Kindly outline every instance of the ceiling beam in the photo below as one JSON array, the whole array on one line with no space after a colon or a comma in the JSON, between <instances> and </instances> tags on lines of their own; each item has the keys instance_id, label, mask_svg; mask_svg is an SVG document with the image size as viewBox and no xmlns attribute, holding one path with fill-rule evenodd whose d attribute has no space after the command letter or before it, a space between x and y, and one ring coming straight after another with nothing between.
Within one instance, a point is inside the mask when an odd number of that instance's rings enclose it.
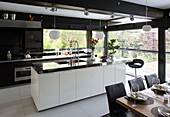
<instances>
[{"instance_id":1,"label":"ceiling beam","mask_svg":"<svg viewBox=\"0 0 170 117\"><path fill-rule=\"evenodd\" d=\"M107 31L114 31L127 30L142 29L142 26L146 24L146 22L140 22L142 23L137 23L125 24L121 25L109 26L107 27ZM159 19L152 21L151 21L147 23L153 27L151 28L158 28L159 27L168 29L170 26L170 18L165 18L167 19Z\"/></svg>"},{"instance_id":2,"label":"ceiling beam","mask_svg":"<svg viewBox=\"0 0 170 117\"><path fill-rule=\"evenodd\" d=\"M164 13L164 15L167 19L168 18L170 17L170 9L166 9Z\"/></svg>"},{"instance_id":3,"label":"ceiling beam","mask_svg":"<svg viewBox=\"0 0 170 117\"><path fill-rule=\"evenodd\" d=\"M145 6L136 4L123 1L117 0L83 0L22 0L24 1L18 0L0 0L4 2L9 2L16 3L32 5L45 6L52 6L52 4L58 4L63 6L64 8L64 5L71 6L79 7L84 8L99 10L110 12L115 12L119 13L130 14L142 16L145 16ZM148 7L148 17L156 18L156 19L164 17L164 10L159 9L151 7Z\"/></svg>"},{"instance_id":4,"label":"ceiling beam","mask_svg":"<svg viewBox=\"0 0 170 117\"><path fill-rule=\"evenodd\" d=\"M56 16L55 16L56 21L55 25L56 24L55 28L57 29L76 30L94 30L98 31L100 30L104 31L105 30L104 26L106 26L107 22L108 21L102 21L90 19L74 18L70 17ZM48 15L35 14L31 14L32 16L33 18L34 16L34 21L42 22L42 28L45 29L53 29L54 27L54 16ZM29 14L30 13L14 12L11 11L7 13L12 14L16 14L17 16L17 20L24 21L22 20L26 21L30 21ZM0 14L2 14L6 11L0 11ZM2 19L1 16L0 19Z\"/></svg>"}]
</instances>

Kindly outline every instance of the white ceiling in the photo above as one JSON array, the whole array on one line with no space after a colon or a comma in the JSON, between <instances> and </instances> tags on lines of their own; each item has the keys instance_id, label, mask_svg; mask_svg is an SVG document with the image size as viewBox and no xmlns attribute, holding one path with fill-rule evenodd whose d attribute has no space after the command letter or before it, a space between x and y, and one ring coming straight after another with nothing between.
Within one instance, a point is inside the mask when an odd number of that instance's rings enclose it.
<instances>
[{"instance_id":1,"label":"white ceiling","mask_svg":"<svg viewBox=\"0 0 170 117\"><path fill-rule=\"evenodd\" d=\"M115 24L119 24L130 23L142 22L146 21L145 17L139 16L134 16L135 20L134 21L130 21L129 14L114 13L115 15L113 19L111 18L111 14L113 13L108 14L96 13L89 12L89 14L88 16L84 15L84 11L73 10L67 9L57 8L57 12L51 12L50 10L51 8L46 9L45 7L36 6L28 5L15 4L15 3L0 2L0 10L9 11L19 12L30 13L40 14L49 15L61 16L70 17L81 18L88 19L105 20L112 20L111 22ZM122 16L126 18L120 19L118 18L123 17ZM16 18L17 20L17 15Z\"/></svg>"},{"instance_id":2,"label":"white ceiling","mask_svg":"<svg viewBox=\"0 0 170 117\"><path fill-rule=\"evenodd\" d=\"M169 9L170 7L170 0L147 0L148 4L148 6L149 6L162 9ZM121 0L124 1L130 2L143 5L146 5L146 0Z\"/></svg>"},{"instance_id":3,"label":"white ceiling","mask_svg":"<svg viewBox=\"0 0 170 117\"><path fill-rule=\"evenodd\" d=\"M107 14L92 13L90 12L88 16L84 15L84 11L73 10L65 9L57 8L57 12L51 12L49 7L47 10L45 7L36 6L26 5L16 4L14 3L0 2L0 10L11 11L19 12L32 13L38 14L51 15L60 16L73 17L78 18L91 19L106 20L110 19L111 15ZM118 18L121 16L116 16L113 18Z\"/></svg>"}]
</instances>

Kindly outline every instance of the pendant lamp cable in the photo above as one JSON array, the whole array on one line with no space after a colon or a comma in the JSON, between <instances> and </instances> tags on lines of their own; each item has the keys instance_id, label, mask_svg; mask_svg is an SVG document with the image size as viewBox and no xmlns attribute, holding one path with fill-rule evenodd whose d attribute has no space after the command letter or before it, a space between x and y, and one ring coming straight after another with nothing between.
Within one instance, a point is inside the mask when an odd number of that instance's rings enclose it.
<instances>
[{"instance_id":1,"label":"pendant lamp cable","mask_svg":"<svg viewBox=\"0 0 170 117\"><path fill-rule=\"evenodd\" d=\"M54 30L56 27L56 17L54 15Z\"/></svg>"},{"instance_id":2,"label":"pendant lamp cable","mask_svg":"<svg viewBox=\"0 0 170 117\"><path fill-rule=\"evenodd\" d=\"M100 29L101 32L101 19L99 23Z\"/></svg>"},{"instance_id":3,"label":"pendant lamp cable","mask_svg":"<svg viewBox=\"0 0 170 117\"><path fill-rule=\"evenodd\" d=\"M146 1L146 26L147 24L147 19L148 13L147 0Z\"/></svg>"}]
</instances>

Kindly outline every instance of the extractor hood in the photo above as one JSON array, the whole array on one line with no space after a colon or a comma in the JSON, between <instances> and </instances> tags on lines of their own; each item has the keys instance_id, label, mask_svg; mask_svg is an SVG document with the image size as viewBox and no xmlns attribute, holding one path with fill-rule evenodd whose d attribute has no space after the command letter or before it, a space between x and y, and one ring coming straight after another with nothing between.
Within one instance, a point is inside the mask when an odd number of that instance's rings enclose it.
<instances>
[{"instance_id":1,"label":"extractor hood","mask_svg":"<svg viewBox=\"0 0 170 117\"><path fill-rule=\"evenodd\" d=\"M10 20L0 19L0 27L4 27L5 29L5 27L12 28L42 28L41 23L40 21L30 21L16 20Z\"/></svg>"}]
</instances>

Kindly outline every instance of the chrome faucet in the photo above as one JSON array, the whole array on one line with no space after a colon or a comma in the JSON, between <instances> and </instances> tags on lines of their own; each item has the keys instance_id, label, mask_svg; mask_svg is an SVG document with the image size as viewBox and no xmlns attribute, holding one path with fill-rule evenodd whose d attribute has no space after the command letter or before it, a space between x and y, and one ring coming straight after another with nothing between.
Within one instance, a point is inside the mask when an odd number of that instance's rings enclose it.
<instances>
[{"instance_id":1,"label":"chrome faucet","mask_svg":"<svg viewBox=\"0 0 170 117\"><path fill-rule=\"evenodd\" d=\"M77 56L78 64L79 66L79 45L78 41L74 41L74 47L75 47L77 51ZM73 58L73 62L75 62L76 58L76 53L75 51Z\"/></svg>"},{"instance_id":2,"label":"chrome faucet","mask_svg":"<svg viewBox=\"0 0 170 117\"><path fill-rule=\"evenodd\" d=\"M79 44L77 40L75 42L75 47L77 45L76 49L77 51L77 53L78 57L77 55L78 60L77 58L78 62L79 65ZM76 52L75 53L75 58L76 56Z\"/></svg>"}]
</instances>

